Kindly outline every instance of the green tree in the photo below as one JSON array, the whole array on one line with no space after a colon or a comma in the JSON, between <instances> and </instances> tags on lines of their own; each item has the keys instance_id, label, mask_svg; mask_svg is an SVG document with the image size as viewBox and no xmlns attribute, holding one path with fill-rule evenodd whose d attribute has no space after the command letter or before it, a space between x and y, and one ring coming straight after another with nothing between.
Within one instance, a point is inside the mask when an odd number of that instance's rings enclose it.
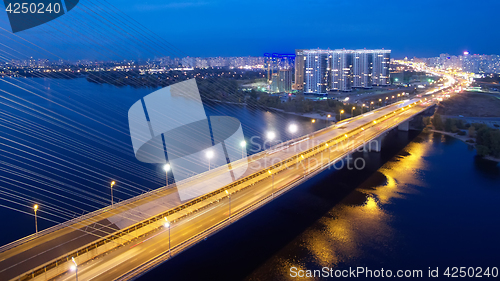
<instances>
[{"instance_id":1,"label":"green tree","mask_svg":"<svg viewBox=\"0 0 500 281\"><path fill-rule=\"evenodd\" d=\"M485 126L477 130L476 136L476 140L477 144L483 145L487 147L490 147L491 141L490 133L491 129Z\"/></svg>"},{"instance_id":2,"label":"green tree","mask_svg":"<svg viewBox=\"0 0 500 281\"><path fill-rule=\"evenodd\" d=\"M490 133L490 144L489 148L491 155L493 155L495 157L500 157L500 131L498 130L491 130Z\"/></svg>"},{"instance_id":3,"label":"green tree","mask_svg":"<svg viewBox=\"0 0 500 281\"><path fill-rule=\"evenodd\" d=\"M488 147L487 147L483 145L477 145L476 147L477 155L478 155L482 157L489 155L490 151L489 151Z\"/></svg>"},{"instance_id":4,"label":"green tree","mask_svg":"<svg viewBox=\"0 0 500 281\"><path fill-rule=\"evenodd\" d=\"M443 130L444 126L442 119L440 115L441 114L435 113L432 120L432 123L435 128L435 129L439 130Z\"/></svg>"},{"instance_id":5,"label":"green tree","mask_svg":"<svg viewBox=\"0 0 500 281\"><path fill-rule=\"evenodd\" d=\"M449 118L447 118L445 122L444 129L445 131L450 132L452 131L452 127L453 127L455 122L454 121L453 119Z\"/></svg>"},{"instance_id":6,"label":"green tree","mask_svg":"<svg viewBox=\"0 0 500 281\"><path fill-rule=\"evenodd\" d=\"M471 137L475 137L476 133L475 128L474 126L470 126L468 130L468 136Z\"/></svg>"}]
</instances>

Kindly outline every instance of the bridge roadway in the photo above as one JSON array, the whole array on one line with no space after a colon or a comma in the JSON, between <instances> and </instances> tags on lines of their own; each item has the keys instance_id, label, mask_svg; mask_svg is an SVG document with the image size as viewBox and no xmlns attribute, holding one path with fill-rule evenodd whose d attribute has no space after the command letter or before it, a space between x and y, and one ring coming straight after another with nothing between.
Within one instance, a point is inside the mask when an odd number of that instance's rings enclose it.
<instances>
[{"instance_id":1,"label":"bridge roadway","mask_svg":"<svg viewBox=\"0 0 500 281\"><path fill-rule=\"evenodd\" d=\"M79 265L78 274L79 280L112 280L137 274L158 262L168 258L169 244L173 254L177 253L230 222L229 215L229 200L231 207L231 215L233 220L248 213L251 209L265 203L281 192L304 180L305 176L315 172L344 157L356 148L426 109L434 102L419 102L417 106L408 107L409 103L414 103L418 100L406 100L368 113L322 130L283 146L257 154L248 158L249 166L243 178L268 167L273 164L304 152L316 145L330 141L329 148L321 153L314 152L304 155L302 159L285 164L286 169L276 168L268 175L255 178L230 189L231 199L223 192L211 198L208 204L201 205L197 203L167 218L172 222L170 229L163 227L127 242L104 255ZM136 208L167 198L167 202L161 201L162 209L171 209L180 204L175 187L162 188L149 194L101 210L86 217L49 230L5 246L0 249L0 280L7 280L23 276L26 272L36 269L50 261L72 252L77 249L140 220L157 215L158 213L138 212ZM193 185L202 182L221 173L221 169L215 169L192 179ZM75 274L70 271L71 262L60 264L68 271L57 279L72 280ZM242 160L232 164L236 166L242 165ZM346 137L346 133L356 129ZM37 280L42 279L40 275Z\"/></svg>"}]
</instances>

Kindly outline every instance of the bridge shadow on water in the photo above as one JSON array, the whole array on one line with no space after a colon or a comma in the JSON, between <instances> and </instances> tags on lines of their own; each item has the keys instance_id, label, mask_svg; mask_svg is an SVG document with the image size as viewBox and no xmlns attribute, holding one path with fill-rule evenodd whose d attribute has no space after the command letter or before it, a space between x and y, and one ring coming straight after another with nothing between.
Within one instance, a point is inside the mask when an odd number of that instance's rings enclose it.
<instances>
[{"instance_id":1,"label":"bridge shadow on water","mask_svg":"<svg viewBox=\"0 0 500 281\"><path fill-rule=\"evenodd\" d=\"M412 141L420 141L419 132L415 131L405 132L393 130L384 139L381 152L356 152L352 158L362 157L366 162L366 166L363 170L350 169L346 165L340 170L331 169L324 171L276 199L203 241L179 254L171 260L164 263L140 277L139 280L243 280L255 270L297 237L334 207L341 202L348 205L363 205L367 199L367 195L354 189L359 188L371 188L386 183L386 177L377 171L385 162L402 153L402 149ZM370 177L369 183L365 182Z\"/></svg>"}]
</instances>

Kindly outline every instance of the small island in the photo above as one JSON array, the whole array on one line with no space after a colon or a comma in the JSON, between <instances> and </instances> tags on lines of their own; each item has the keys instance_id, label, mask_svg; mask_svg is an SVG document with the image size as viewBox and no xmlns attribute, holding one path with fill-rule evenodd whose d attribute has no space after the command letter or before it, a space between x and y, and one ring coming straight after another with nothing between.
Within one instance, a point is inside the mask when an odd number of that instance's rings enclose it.
<instances>
[{"instance_id":1,"label":"small island","mask_svg":"<svg viewBox=\"0 0 500 281\"><path fill-rule=\"evenodd\" d=\"M450 98L439 103L438 108L433 116L424 118L424 123L427 129L454 137L463 141L475 147L477 155L486 159L500 162L500 93L478 92L470 92L466 91L453 96Z\"/></svg>"}]
</instances>

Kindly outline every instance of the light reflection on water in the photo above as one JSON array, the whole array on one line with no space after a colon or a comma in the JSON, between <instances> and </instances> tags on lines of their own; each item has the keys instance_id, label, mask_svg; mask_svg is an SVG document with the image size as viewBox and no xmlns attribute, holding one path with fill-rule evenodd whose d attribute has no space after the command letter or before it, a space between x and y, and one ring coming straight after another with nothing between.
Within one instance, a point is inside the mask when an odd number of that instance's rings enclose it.
<instances>
[{"instance_id":1,"label":"light reflection on water","mask_svg":"<svg viewBox=\"0 0 500 281\"><path fill-rule=\"evenodd\" d=\"M272 279L287 280L297 280L290 276L290 268L295 267L299 269L319 269L323 267L354 266L364 266L358 263L359 259L368 260L376 260L397 251L398 240L403 239L391 224L393 217L399 215L388 212L387 207L392 204L404 204L405 197L410 194L418 194L421 188L429 188L422 176L428 166L426 158L431 151L434 139L433 134L421 134L421 139L410 143L403 151L386 163L375 173L343 200L306 230L287 246L250 275L246 280L258 280L265 276L273 275ZM364 196L362 203L352 204L352 197ZM394 199L401 199L396 203Z\"/></svg>"}]
</instances>

